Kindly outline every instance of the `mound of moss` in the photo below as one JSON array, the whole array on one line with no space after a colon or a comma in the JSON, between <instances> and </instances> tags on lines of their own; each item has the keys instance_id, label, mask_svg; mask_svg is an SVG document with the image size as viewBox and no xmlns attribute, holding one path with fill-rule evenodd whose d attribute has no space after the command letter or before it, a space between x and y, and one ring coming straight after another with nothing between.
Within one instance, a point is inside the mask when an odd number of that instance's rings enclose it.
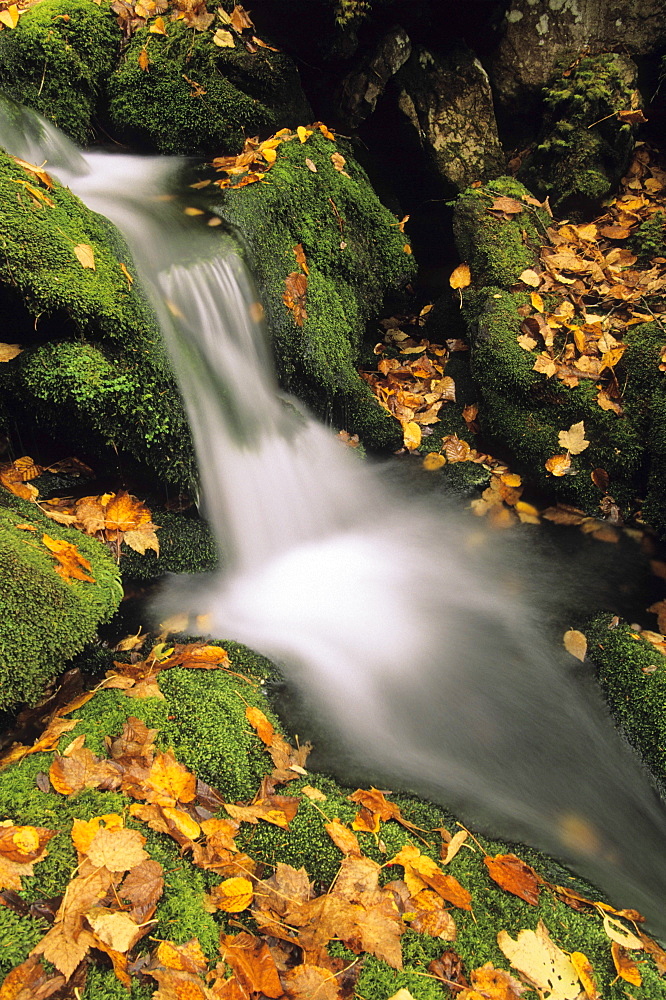
<instances>
[{"instance_id":1,"label":"mound of moss","mask_svg":"<svg viewBox=\"0 0 666 1000\"><path fill-rule=\"evenodd\" d=\"M10 340L21 340L27 349L0 370L1 387L16 421L26 429L35 423L74 451L83 446L89 454L125 451L158 474L165 481L187 487L194 479L194 461L187 422L151 309L136 281L129 281L122 267L132 278L134 269L129 251L112 225L85 207L69 190L56 182L51 190L0 150L0 238L4 250L0 264L0 300L21 301L24 323L7 334ZM84 266L75 251L92 254L94 267Z\"/></svg>"},{"instance_id":2,"label":"mound of moss","mask_svg":"<svg viewBox=\"0 0 666 1000\"><path fill-rule=\"evenodd\" d=\"M461 258L470 262L473 285L464 292L463 316L472 345L471 368L482 403L479 419L492 447L507 451L516 470L529 482L565 502L574 504L596 516L604 493L590 477L594 469L604 469L610 478L607 491L624 510L631 510L642 481L646 444L646 419L637 419L639 410L647 405L638 378L632 391L635 363L624 360L618 367L618 377L637 401L623 416L601 409L596 400L598 390L593 380L583 380L574 388L534 370L536 354L518 344L524 308L529 307L530 296L517 281L523 270L537 266L539 247L549 221L542 210L529 204L530 192L515 180L503 178L462 193L455 207L454 231ZM545 469L545 461L562 452L557 435L583 420L586 438L591 443L582 453L572 456L569 474L556 477ZM520 201L524 209L505 220L489 211L496 198L503 196Z\"/></svg>"},{"instance_id":3,"label":"mound of moss","mask_svg":"<svg viewBox=\"0 0 666 1000\"><path fill-rule=\"evenodd\" d=\"M118 570L108 550L101 543L73 529L62 527L43 515L37 505L20 499L2 489L0 494L0 709L23 702L34 704L43 693L44 687L63 669L66 662L94 638L98 625L111 617L119 604L122 596ZM56 572L57 561L43 542L43 536L73 544L82 557L90 563L90 570L84 572L93 580L66 578Z\"/></svg>"},{"instance_id":4,"label":"mound of moss","mask_svg":"<svg viewBox=\"0 0 666 1000\"><path fill-rule=\"evenodd\" d=\"M547 194L554 209L563 214L589 209L597 204L613 190L627 168L633 145L632 126L616 116L640 105L636 89L636 66L626 57L611 52L599 55L583 58L570 70L545 89L543 97L546 108L543 133L536 147L524 162L519 173L520 179L544 198Z\"/></svg>"},{"instance_id":5,"label":"mound of moss","mask_svg":"<svg viewBox=\"0 0 666 1000\"><path fill-rule=\"evenodd\" d=\"M149 502L153 521L158 527L159 555L151 549L142 555L122 543L120 566L124 580L141 581L151 580L168 573L202 573L214 570L218 563L215 543L207 523L192 512L177 513L154 506Z\"/></svg>"},{"instance_id":6,"label":"mound of moss","mask_svg":"<svg viewBox=\"0 0 666 1000\"><path fill-rule=\"evenodd\" d=\"M402 439L398 423L379 406L356 370L368 321L379 314L386 297L396 294L414 275L414 262L394 216L381 204L362 169L355 162L348 148L315 131L305 142L285 141L277 148L277 159L263 182L225 191L218 212L240 231L246 243L251 266L262 295L282 387L300 397L317 414L359 435L364 444L377 448L399 448ZM304 319L301 326L284 303L286 277L299 270L294 254L300 244L308 266ZM345 157L343 171L335 168L332 158L337 153Z\"/></svg>"},{"instance_id":7,"label":"mound of moss","mask_svg":"<svg viewBox=\"0 0 666 1000\"><path fill-rule=\"evenodd\" d=\"M19 102L39 112L60 128L75 142L85 146L93 137L93 121L103 87L117 60L122 36L113 16L106 4L98 4L91 0L43 0L22 12L16 28L0 32L0 88Z\"/></svg>"},{"instance_id":8,"label":"mound of moss","mask_svg":"<svg viewBox=\"0 0 666 1000\"><path fill-rule=\"evenodd\" d=\"M148 27L140 29L131 40L120 66L109 79L109 113L116 132L125 140L163 153L195 155L238 153L247 136L263 132L267 134L311 119L311 111L301 88L296 66L287 54L261 47L255 52L249 52L238 37L226 32L233 44L228 47L219 47L214 40L216 30L226 30L218 19L206 31L196 31L181 22L167 22L166 35L150 33ZM144 52L149 62L144 70L138 61Z\"/></svg>"},{"instance_id":9,"label":"mound of moss","mask_svg":"<svg viewBox=\"0 0 666 1000\"><path fill-rule=\"evenodd\" d=\"M89 788L72 795L60 794L44 780L54 756L52 751L35 753L3 770L0 780L0 815L15 823L59 831L48 844L48 856L34 866L34 876L23 876L23 887L10 906L0 907L0 971L4 974L21 962L49 928L40 912L39 901L61 896L78 864L70 836L73 820L116 814L146 837L145 851L163 866L165 885L150 934L137 945L137 958L165 939L180 945L196 937L208 961L215 965L220 934L257 928L250 913L209 912L203 896L221 881L218 873L193 866L190 853L165 834L156 832L128 812L132 800L122 793ZM260 708L279 731L279 723L266 704L259 682L271 666L241 647L226 643L236 677L226 671L167 670L158 676L164 698L131 699L121 690L100 691L75 713L76 726L60 738L60 753L75 738L85 736L85 746L103 757L109 736L116 737L130 714L157 731L156 750L172 750L176 758L219 791L227 802L251 800L272 765L268 753L245 719L246 704ZM447 950L456 953L465 976L487 962L508 971L508 962L497 946L497 931L506 929L512 937L543 920L556 944L567 952L582 951L591 962L600 994L607 1000L620 1000L626 995L615 972L608 940L596 911L576 912L545 885L533 905L501 889L489 876L483 856L507 853L507 844L470 837L445 870L472 894L472 910L452 909L457 931L453 942L406 928L402 938L403 969L398 971L374 956L363 955L358 964L357 995L385 1000L404 987L416 1000L437 1000L443 989L427 967ZM281 793L298 797L298 810L287 829L264 822L242 824L235 838L238 849L258 864L257 877L269 878L278 862L305 869L317 894L328 890L344 857L324 828L334 818L349 826L358 812L349 790L323 774L308 773L289 783ZM405 794L390 798L417 829L414 833L392 819L381 824L379 834L356 832L362 853L382 866L380 885L402 878L402 867L385 864L407 844L418 848L424 856L438 862L442 828L456 832L455 819L446 811ZM153 994L134 973L130 993L123 992L107 963L95 952L82 995L87 1000L109 1000L129 995L136 1000ZM598 898L592 889L571 878L556 862L521 847L518 853L546 880ZM666 989L650 959L641 954L642 985L631 989L636 998L666 998ZM354 965L358 957L337 941L329 943L330 954Z\"/></svg>"}]
</instances>

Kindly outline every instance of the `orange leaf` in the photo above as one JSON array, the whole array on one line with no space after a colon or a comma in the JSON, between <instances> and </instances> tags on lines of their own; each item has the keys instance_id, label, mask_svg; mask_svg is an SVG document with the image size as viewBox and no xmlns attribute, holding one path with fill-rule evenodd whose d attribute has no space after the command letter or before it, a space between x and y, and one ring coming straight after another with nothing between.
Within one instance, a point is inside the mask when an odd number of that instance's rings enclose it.
<instances>
[{"instance_id":1,"label":"orange leaf","mask_svg":"<svg viewBox=\"0 0 666 1000\"><path fill-rule=\"evenodd\" d=\"M462 263L456 267L450 276L449 281L450 287L454 289L460 289L468 287L471 282L471 272L468 264Z\"/></svg>"},{"instance_id":2,"label":"orange leaf","mask_svg":"<svg viewBox=\"0 0 666 1000\"><path fill-rule=\"evenodd\" d=\"M296 260L305 275L310 274L302 244L298 243L293 249Z\"/></svg>"},{"instance_id":3,"label":"orange leaf","mask_svg":"<svg viewBox=\"0 0 666 1000\"><path fill-rule=\"evenodd\" d=\"M305 308L305 304L307 287L307 276L300 272L292 272L285 278L285 291L283 294L283 302L291 312L297 326L302 326L307 318L307 313Z\"/></svg>"},{"instance_id":4,"label":"orange leaf","mask_svg":"<svg viewBox=\"0 0 666 1000\"><path fill-rule=\"evenodd\" d=\"M265 745L271 746L275 733L274 727L262 711L254 706L247 706L245 710L246 717L251 726L256 730L258 736Z\"/></svg>"},{"instance_id":5,"label":"orange leaf","mask_svg":"<svg viewBox=\"0 0 666 1000\"><path fill-rule=\"evenodd\" d=\"M54 570L66 580L73 579L90 582L95 582L94 578L90 575L91 563L82 556L74 545L65 541L52 538L46 534L42 534L42 541L55 557L58 563Z\"/></svg>"},{"instance_id":6,"label":"orange leaf","mask_svg":"<svg viewBox=\"0 0 666 1000\"><path fill-rule=\"evenodd\" d=\"M642 978L640 970L637 964L630 956L627 950L620 945L617 941L612 941L611 946L611 951L614 964L618 975L623 979L636 987L640 987L642 983Z\"/></svg>"},{"instance_id":7,"label":"orange leaf","mask_svg":"<svg viewBox=\"0 0 666 1000\"><path fill-rule=\"evenodd\" d=\"M232 969L241 985L250 993L262 994L272 1000L282 997L283 992L275 962L265 942L245 931L237 935L221 935L220 950L224 959Z\"/></svg>"},{"instance_id":8,"label":"orange leaf","mask_svg":"<svg viewBox=\"0 0 666 1000\"><path fill-rule=\"evenodd\" d=\"M145 44L140 51L138 58L138 64L141 70L147 71L149 66L149 58L147 48Z\"/></svg>"},{"instance_id":9,"label":"orange leaf","mask_svg":"<svg viewBox=\"0 0 666 1000\"><path fill-rule=\"evenodd\" d=\"M569 955L572 964L584 989L587 1000L602 1000L601 994L597 991L593 968L586 955L580 952L574 952Z\"/></svg>"},{"instance_id":10,"label":"orange leaf","mask_svg":"<svg viewBox=\"0 0 666 1000\"><path fill-rule=\"evenodd\" d=\"M529 865L513 854L506 854L493 857L487 856L483 859L491 878L506 891L515 895L532 905L537 905L539 897L539 885L536 873Z\"/></svg>"},{"instance_id":11,"label":"orange leaf","mask_svg":"<svg viewBox=\"0 0 666 1000\"><path fill-rule=\"evenodd\" d=\"M564 476L571 467L571 462L569 454L553 456L544 463L546 469L553 475L559 477Z\"/></svg>"},{"instance_id":12,"label":"orange leaf","mask_svg":"<svg viewBox=\"0 0 666 1000\"><path fill-rule=\"evenodd\" d=\"M357 837L348 827L341 823L339 819L336 818L325 825L326 831L338 848L345 854L357 856L361 856L361 849Z\"/></svg>"}]
</instances>

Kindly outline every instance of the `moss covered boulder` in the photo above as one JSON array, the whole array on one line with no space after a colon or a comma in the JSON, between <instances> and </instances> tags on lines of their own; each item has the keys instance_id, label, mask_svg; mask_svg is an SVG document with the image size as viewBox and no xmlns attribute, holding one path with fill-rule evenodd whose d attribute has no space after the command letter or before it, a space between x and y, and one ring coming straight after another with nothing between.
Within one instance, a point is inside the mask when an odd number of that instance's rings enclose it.
<instances>
[{"instance_id":1,"label":"moss covered boulder","mask_svg":"<svg viewBox=\"0 0 666 1000\"><path fill-rule=\"evenodd\" d=\"M295 137L278 145L276 161L262 182L224 191L221 205L216 210L240 232L245 241L250 264L263 299L282 387L300 397L319 415L359 435L365 444L377 448L399 448L401 439L400 426L378 404L356 371L369 319L378 316L386 299L397 294L415 273L413 261L397 220L379 201L362 169L356 164L349 149L316 130L301 142ZM306 286L302 301L289 309L284 298L295 302L294 291L286 283L300 272L300 282ZM307 276L295 259L300 246L305 257Z\"/></svg>"},{"instance_id":2,"label":"moss covered boulder","mask_svg":"<svg viewBox=\"0 0 666 1000\"><path fill-rule=\"evenodd\" d=\"M41 113L78 144L86 145L93 137L93 124L106 80L117 62L122 36L108 5L96 3L92 0L42 0L23 11L16 28L0 32L0 88L19 102Z\"/></svg>"},{"instance_id":3,"label":"moss covered boulder","mask_svg":"<svg viewBox=\"0 0 666 1000\"><path fill-rule=\"evenodd\" d=\"M346 984L361 997L384 1000L405 989L414 1000L438 1000L451 974L482 984L480 968L491 961L503 983L511 965L498 946L499 930L514 938L543 922L554 944L568 953L582 951L593 967L597 987L606 1000L621 1000L626 995L617 977L602 919L591 903L567 906L563 884L594 900L597 895L549 859L520 847L522 879L530 878L531 902L505 890L490 877L488 861L511 850L505 844L464 833L448 812L406 795L385 797L375 790L354 793L323 774L294 770L295 778L276 790L267 779L275 764L265 746L277 737L283 753L293 754L264 698L260 681L273 672L269 664L244 648L228 644L232 671L173 668L157 675L162 697L130 698L123 690L99 690L89 702L53 720L56 749L14 748L0 776L0 813L26 849L46 845L0 912L0 971L4 976L34 952L43 952L85 1000L150 997L160 975L199 997L221 975L220 952L235 944L261 952L263 969L277 963L287 997L299 974L320 985L323 965L331 998ZM75 905L84 878L99 869L99 849L131 844L134 853L116 852L111 880L116 890L82 901L80 922L69 934L66 947L54 949L53 917L59 906ZM631 991L639 1000L664 1000L666 990L650 957L640 952L642 984ZM409 868L410 859L455 895L456 905L429 889L415 901L421 882ZM129 929L141 922L150 931L116 938L111 968L108 933L99 931L101 918ZM375 832L351 827L362 803L380 802ZM465 842L444 868L441 860L446 838L455 831ZM80 757L89 763L86 788L72 763ZM267 800L275 811L268 818L250 818ZM225 975L242 980L231 956ZM313 908L311 919L298 919L297 906ZM173 973L179 954L189 963ZM299 995L317 996L315 987ZM338 906L343 917L328 912Z\"/></svg>"},{"instance_id":4,"label":"moss covered boulder","mask_svg":"<svg viewBox=\"0 0 666 1000\"><path fill-rule=\"evenodd\" d=\"M455 210L454 231L460 256L471 264L472 286L464 292L464 316L472 345L472 370L482 402L480 417L484 432L494 448L507 449L515 466L528 481L560 499L598 516L600 503L607 492L626 511L633 509L642 481L647 440L645 435L646 419L637 419L641 389L636 383L636 405L619 413L599 405L597 380L590 378L573 379L571 386L553 375L556 368L540 371L538 339L525 339L525 317L535 314L529 282L541 283L533 268L540 270L539 247L550 244L552 220L524 187L513 179L500 179L461 194ZM573 451L564 474L553 474L545 463L565 450L560 443L560 434L582 420L588 444L579 452ZM554 341L556 350L564 350L568 327L555 330ZM557 308L558 297L545 299L541 312L549 314ZM618 378L630 372L630 363L618 366ZM594 480L592 473L601 468L608 477ZM502 198L507 198L508 213L502 210ZM527 283L520 279L527 269Z\"/></svg>"},{"instance_id":5,"label":"moss covered boulder","mask_svg":"<svg viewBox=\"0 0 666 1000\"><path fill-rule=\"evenodd\" d=\"M636 90L637 67L629 58L611 52L597 56L583 58L566 75L558 78L543 92L546 112L542 136L521 167L519 177L529 187L543 197L548 196L554 209L563 214L589 209L596 205L614 189L627 167L633 146L633 129L631 123L617 116L640 106L640 98Z\"/></svg>"},{"instance_id":6,"label":"moss covered boulder","mask_svg":"<svg viewBox=\"0 0 666 1000\"><path fill-rule=\"evenodd\" d=\"M0 490L0 710L24 702L34 704L42 695L45 687L64 667L69 660L94 638L99 624L109 619L119 605L122 595L118 570L108 549L99 542L72 529L62 527L43 515L37 505L13 496L4 489ZM65 559L74 559L71 576L54 554L54 548L63 550ZM77 558L67 546L74 546L81 559Z\"/></svg>"},{"instance_id":7,"label":"moss covered boulder","mask_svg":"<svg viewBox=\"0 0 666 1000\"><path fill-rule=\"evenodd\" d=\"M248 51L240 37L227 30L229 24L218 17L206 30L196 31L181 22L167 22L165 34L151 33L148 27L141 28L130 42L119 67L109 79L109 111L114 130L123 139L163 153L197 155L239 152L247 136L263 132L267 135L281 127L294 126L311 118L311 111L302 90L296 66L287 54L264 47L251 46L255 51ZM219 45L221 32L226 45Z\"/></svg>"},{"instance_id":8,"label":"moss covered boulder","mask_svg":"<svg viewBox=\"0 0 666 1000\"><path fill-rule=\"evenodd\" d=\"M194 461L187 422L151 309L133 277L134 266L126 246L109 222L86 208L68 189L55 182L51 189L0 150L0 235L4 248L0 271L0 297L11 319L5 339L24 344L25 350L0 370L2 390L16 425L25 429L36 425L74 451L108 456L121 450L156 473L161 479L184 487L194 481Z\"/></svg>"}]
</instances>

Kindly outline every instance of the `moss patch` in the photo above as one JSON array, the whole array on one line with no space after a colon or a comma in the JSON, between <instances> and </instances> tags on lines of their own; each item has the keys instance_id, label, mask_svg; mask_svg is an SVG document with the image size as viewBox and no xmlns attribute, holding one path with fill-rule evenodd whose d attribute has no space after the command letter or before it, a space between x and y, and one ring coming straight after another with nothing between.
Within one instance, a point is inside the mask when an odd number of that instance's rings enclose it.
<instances>
[{"instance_id":1,"label":"moss patch","mask_svg":"<svg viewBox=\"0 0 666 1000\"><path fill-rule=\"evenodd\" d=\"M404 251L405 241L394 218L378 201L363 170L354 162L348 148L343 147L348 177L335 169L330 159L338 147L317 132L302 144L296 140L283 143L264 183L224 192L219 213L240 230L247 243L251 265L262 292L282 385L305 401L319 415L359 435L365 444L380 448L398 448L402 437L397 423L379 406L355 369L368 320L380 312L384 298L404 285L414 274L413 258ZM305 306L308 317L300 328L283 302L286 276L297 269L293 250L301 243L309 268ZM316 173L307 167L306 158L316 167Z\"/></svg>"},{"instance_id":2,"label":"moss patch","mask_svg":"<svg viewBox=\"0 0 666 1000\"><path fill-rule=\"evenodd\" d=\"M150 33L147 27L139 30L131 41L120 67L109 80L109 110L114 127L122 137L163 153L196 155L235 153L240 151L247 136L263 132L267 135L281 127L289 127L310 119L311 111L303 94L295 65L287 54L262 49L250 54L238 40L234 48L220 48L212 40L219 21L201 33L180 22L168 22L166 36ZM149 59L147 71L140 68L138 59L144 47Z\"/></svg>"},{"instance_id":3,"label":"moss patch","mask_svg":"<svg viewBox=\"0 0 666 1000\"><path fill-rule=\"evenodd\" d=\"M93 137L93 118L104 82L111 72L118 56L122 35L106 3L99 5L91 0L42 0L23 12L15 29L0 32L0 86L9 95L48 118L75 142L85 146Z\"/></svg>"},{"instance_id":4,"label":"moss patch","mask_svg":"<svg viewBox=\"0 0 666 1000\"><path fill-rule=\"evenodd\" d=\"M97 541L74 530L62 527L44 516L36 505L20 500L3 490L0 500L0 709L24 701L33 704L40 698L46 683L62 670L66 661L81 650L95 635L98 624L110 618L122 598L118 571L108 550ZM94 582L64 579L55 572L56 561L41 540L43 534L72 543L90 563ZM18 529L17 524L30 524L35 531Z\"/></svg>"}]
</instances>

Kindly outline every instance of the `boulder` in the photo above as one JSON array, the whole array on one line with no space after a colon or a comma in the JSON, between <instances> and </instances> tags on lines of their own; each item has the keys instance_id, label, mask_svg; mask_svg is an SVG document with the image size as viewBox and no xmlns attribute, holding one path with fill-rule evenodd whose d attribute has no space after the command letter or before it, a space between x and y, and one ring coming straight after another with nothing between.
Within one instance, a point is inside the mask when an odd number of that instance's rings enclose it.
<instances>
[{"instance_id":1,"label":"boulder","mask_svg":"<svg viewBox=\"0 0 666 1000\"><path fill-rule=\"evenodd\" d=\"M33 705L42 697L46 685L63 670L66 663L95 637L98 625L111 617L123 597L118 569L109 550L100 542L73 529L60 526L44 515L36 504L19 498L0 487L0 710L24 702ZM59 575L57 561L52 552L54 543L73 545L87 565L75 562L75 576Z\"/></svg>"},{"instance_id":2,"label":"boulder","mask_svg":"<svg viewBox=\"0 0 666 1000\"><path fill-rule=\"evenodd\" d=\"M24 352L0 367L0 382L15 424L24 430L37 425L72 453L102 454L114 464L113 450L121 450L166 482L185 488L195 482L195 463L186 419L152 311L139 285L129 251L110 222L86 208L68 189L54 181L51 188L0 150L0 233L6 250L0 268L0 297L11 317L6 339L24 345Z\"/></svg>"},{"instance_id":3,"label":"boulder","mask_svg":"<svg viewBox=\"0 0 666 1000\"><path fill-rule=\"evenodd\" d=\"M366 56L359 68L350 72L343 80L337 100L337 107L341 120L348 124L350 128L355 128L372 113L388 82L410 57L412 47L408 34L398 26L389 30L382 36L370 55Z\"/></svg>"},{"instance_id":4,"label":"boulder","mask_svg":"<svg viewBox=\"0 0 666 1000\"><path fill-rule=\"evenodd\" d=\"M105 83L118 59L122 35L107 5L88 0L42 0L23 11L15 29L0 31L0 88L16 100L39 112L56 125L75 142L85 146L94 136L93 122L97 114Z\"/></svg>"},{"instance_id":5,"label":"boulder","mask_svg":"<svg viewBox=\"0 0 666 1000\"><path fill-rule=\"evenodd\" d=\"M239 38L226 31L232 45L221 47L215 42L215 31L225 31L225 25L218 20L205 29L194 31L182 21L167 22L164 35L152 33L147 26L140 28L132 38L108 85L109 113L114 131L123 141L162 153L201 155L239 152L247 135L268 134L282 127L293 127L311 120L312 114L302 89L295 64L288 55L262 46L249 52Z\"/></svg>"},{"instance_id":6,"label":"boulder","mask_svg":"<svg viewBox=\"0 0 666 1000\"><path fill-rule=\"evenodd\" d=\"M411 123L429 163L450 189L460 191L476 180L483 180L503 172L504 158L498 136L489 81L483 66L470 50L460 43L445 56L437 55L420 46L414 48L411 56L394 79L399 91L399 108Z\"/></svg>"},{"instance_id":7,"label":"boulder","mask_svg":"<svg viewBox=\"0 0 666 1000\"><path fill-rule=\"evenodd\" d=\"M644 55L658 51L666 40L666 10L660 0L645 0L639 5L630 0L512 0L504 16L504 34L489 65L490 77L502 110L508 114L529 117L535 100L557 70L575 61L587 50L595 52L617 49L630 55Z\"/></svg>"},{"instance_id":8,"label":"boulder","mask_svg":"<svg viewBox=\"0 0 666 1000\"><path fill-rule=\"evenodd\" d=\"M278 145L276 162L265 176L266 182L225 189L217 212L240 231L247 246L249 262L262 296L282 387L302 399L314 412L359 435L365 444L375 448L399 448L401 440L400 427L386 411L382 410L356 371L368 321L380 314L386 296L396 295L415 274L412 252L394 217L381 203L347 145L335 143L314 128L302 143L296 136ZM288 278L300 272L305 286L304 313L293 312L285 304ZM307 275L302 272L295 255L300 245L305 256Z\"/></svg>"}]
</instances>

